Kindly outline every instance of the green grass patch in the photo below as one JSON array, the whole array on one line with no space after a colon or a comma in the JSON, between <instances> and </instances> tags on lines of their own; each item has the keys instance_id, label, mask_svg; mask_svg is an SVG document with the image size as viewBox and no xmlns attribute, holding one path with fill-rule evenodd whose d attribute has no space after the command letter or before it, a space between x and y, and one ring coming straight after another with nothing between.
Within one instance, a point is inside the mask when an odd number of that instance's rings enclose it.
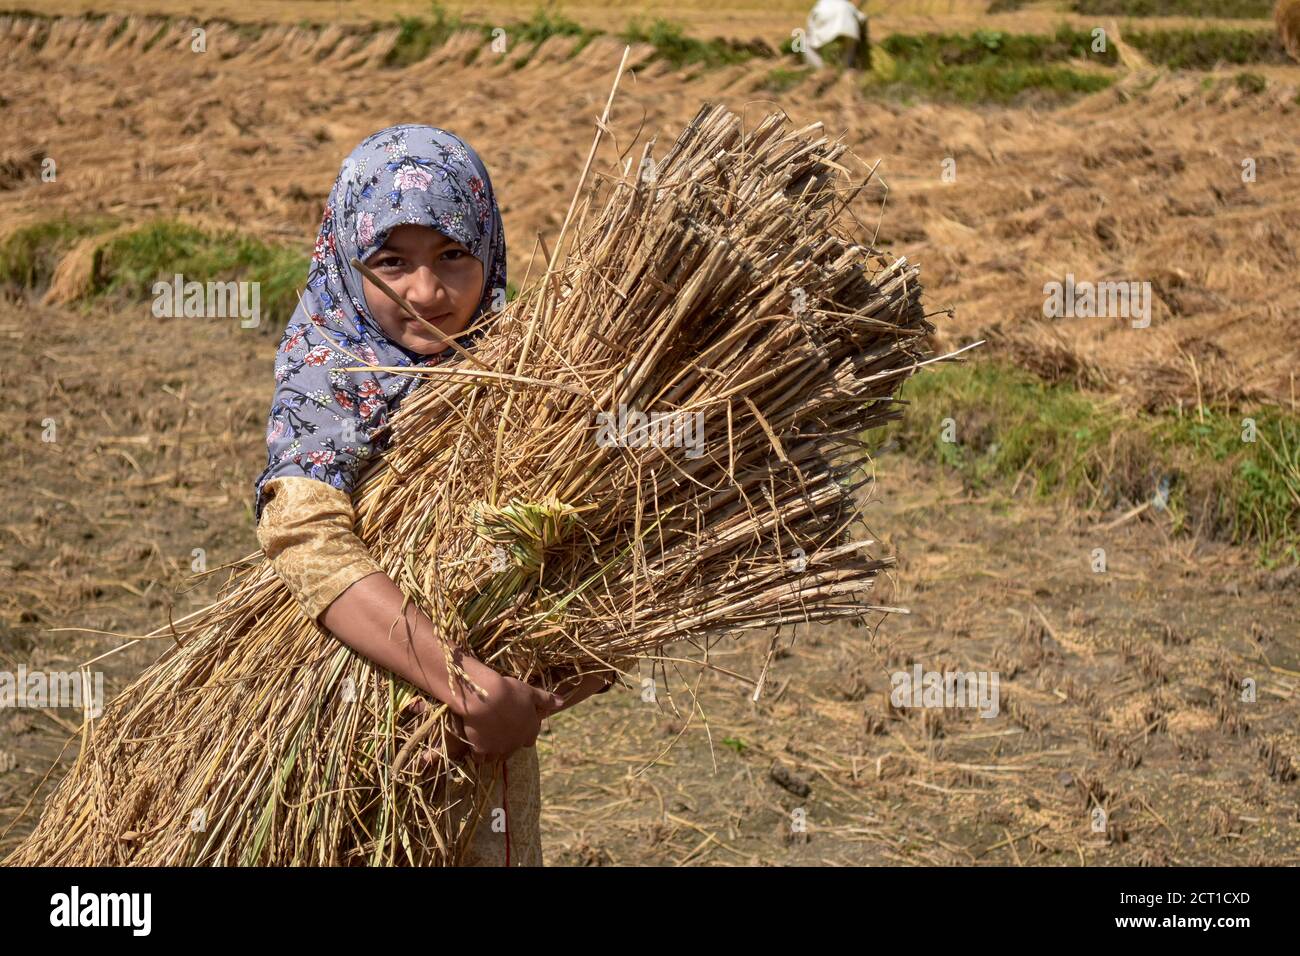
<instances>
[{"instance_id":1,"label":"green grass patch","mask_svg":"<svg viewBox=\"0 0 1300 956\"><path fill-rule=\"evenodd\" d=\"M38 222L18 229L0 243L0 283L23 288L41 288L48 285L58 261L78 241L88 236L107 231L116 224L111 217L85 217L76 219L60 218Z\"/></svg>"},{"instance_id":2,"label":"green grass patch","mask_svg":"<svg viewBox=\"0 0 1300 956\"><path fill-rule=\"evenodd\" d=\"M996 30L978 30L968 34L891 34L873 49L873 58L888 63L888 69L875 69L864 75L863 88L870 95L951 100L966 103L1016 103L1027 100L1062 102L1107 88L1118 74L1110 70L1076 69L1072 64L1089 63L1110 69L1118 65L1118 50L1113 42L1098 51L1092 32L1062 25L1052 34L1019 34ZM1154 63L1172 69L1208 69L1224 64L1286 63L1285 53L1272 31L1210 29L1132 32L1125 39ZM1258 78L1252 76L1240 81L1243 90L1258 92Z\"/></svg>"},{"instance_id":3,"label":"green grass patch","mask_svg":"<svg viewBox=\"0 0 1300 956\"><path fill-rule=\"evenodd\" d=\"M1271 17L1275 0L1073 0L1072 11L1082 14L1140 16L1194 16L1250 19Z\"/></svg>"},{"instance_id":4,"label":"green grass patch","mask_svg":"<svg viewBox=\"0 0 1300 956\"><path fill-rule=\"evenodd\" d=\"M297 293L306 281L309 256L308 248L265 243L242 233L209 231L169 220L159 220L107 238L96 251L84 297L87 302L106 296L132 300L152 300L154 282L172 280L175 274L200 282L237 280L259 283L260 329L280 329L298 303ZM90 217L76 220L58 219L23 227L0 243L0 282L22 288L39 290L48 285L58 261L81 239L110 231L117 223L106 217Z\"/></svg>"},{"instance_id":5,"label":"green grass patch","mask_svg":"<svg viewBox=\"0 0 1300 956\"><path fill-rule=\"evenodd\" d=\"M1017 34L994 30L978 30L971 34L895 34L887 37L879 45L899 62L916 62L942 66L993 65L1007 66L1020 65L1032 66L1074 59L1087 60L1106 65L1117 64L1117 55L1113 45L1108 44L1105 52L1094 52L1092 33L1061 25L1053 34Z\"/></svg>"},{"instance_id":6,"label":"green grass patch","mask_svg":"<svg viewBox=\"0 0 1300 956\"><path fill-rule=\"evenodd\" d=\"M1110 86L1115 79L1107 74L1086 73L1059 66L1004 65L989 63L945 67L911 61L899 61L889 77L870 74L863 79L863 91L870 95L882 95L907 100L913 97L954 101L964 103L990 103L1009 104L1031 98L1061 103L1080 95L1094 93Z\"/></svg>"},{"instance_id":7,"label":"green grass patch","mask_svg":"<svg viewBox=\"0 0 1300 956\"><path fill-rule=\"evenodd\" d=\"M423 60L434 48L444 45L457 30L478 26L466 22L457 16L446 11L441 4L434 2L432 6L432 13L429 19L418 17L398 17L399 34L393 46L384 57L383 66L398 68Z\"/></svg>"},{"instance_id":8,"label":"green grass patch","mask_svg":"<svg viewBox=\"0 0 1300 956\"><path fill-rule=\"evenodd\" d=\"M1064 61L1081 60L1112 67L1118 60L1112 44L1103 52L1093 52L1092 33L1063 26L1051 35L1014 34L995 30L980 30L970 34L893 34L873 49L873 70L864 76L863 92L908 100L915 98L949 100L965 103L1013 103L1025 100L1060 102L1104 89L1113 82L1113 76L1103 72L1086 72L1066 66Z\"/></svg>"},{"instance_id":9,"label":"green grass patch","mask_svg":"<svg viewBox=\"0 0 1300 956\"><path fill-rule=\"evenodd\" d=\"M1182 496L1185 505L1209 504L1216 513L1215 529L1226 533L1232 540L1261 542L1269 554L1300 562L1300 417L1276 408L1265 408L1237 414L1214 412L1163 417L1157 430L1158 448L1172 458L1178 456L1200 471L1185 481ZM1243 440L1248 431L1255 441Z\"/></svg>"},{"instance_id":10,"label":"green grass patch","mask_svg":"<svg viewBox=\"0 0 1300 956\"><path fill-rule=\"evenodd\" d=\"M177 222L157 221L111 239L102 249L101 264L93 294L118 295L127 298L151 297L154 282L171 280L176 273L199 282L235 280L260 283L260 328L281 328L297 304L297 293L306 281L309 257L305 248L268 244L240 232L211 232Z\"/></svg>"},{"instance_id":11,"label":"green grass patch","mask_svg":"<svg viewBox=\"0 0 1300 956\"><path fill-rule=\"evenodd\" d=\"M631 21L618 35L625 43L648 43L656 49L656 56L679 68L694 65L713 67L748 61L757 55L753 50L724 39L702 40L687 35L680 24L659 17L645 24L638 18ZM445 43L456 30L476 29L482 32L486 43L492 40L493 26L463 19L447 11L435 1L431 17L398 17L399 36L383 62L386 67L403 67L422 60L436 47ZM571 36L580 38L570 55L574 56L595 37L604 35L604 31L584 28L580 23L548 9L538 7L529 19L507 29L512 48L527 45L532 48L510 61L514 70L526 66L538 46L552 36ZM467 54L464 65L470 65L478 58L480 51L476 49ZM512 55L509 51L496 59Z\"/></svg>"},{"instance_id":12,"label":"green grass patch","mask_svg":"<svg viewBox=\"0 0 1300 956\"><path fill-rule=\"evenodd\" d=\"M975 361L914 376L901 393L911 404L903 420L890 428L908 454L956 470L974 490L1014 483L1040 497L1062 496L1090 508L1108 508L1157 499L1178 525L1241 544L1257 545L1264 560L1300 561L1300 416L1267 406L1247 413L1205 409L1198 413L1141 415L1108 400L1059 384L1053 386L1018 368L991 361Z\"/></svg>"},{"instance_id":13,"label":"green grass patch","mask_svg":"<svg viewBox=\"0 0 1300 956\"><path fill-rule=\"evenodd\" d=\"M530 19L512 28L510 32L515 44L531 44L531 48L522 56L513 61L512 66L515 70L525 67L542 43L553 37L577 37L579 41L569 53L568 58L575 56L595 37L602 31L585 29L581 24L564 16L539 7L534 12Z\"/></svg>"},{"instance_id":14,"label":"green grass patch","mask_svg":"<svg viewBox=\"0 0 1300 956\"><path fill-rule=\"evenodd\" d=\"M1235 81L1238 88L1249 94L1256 94L1264 92L1267 87L1267 79L1263 76L1259 74L1251 72L1241 72L1235 77Z\"/></svg>"},{"instance_id":15,"label":"green grass patch","mask_svg":"<svg viewBox=\"0 0 1300 956\"><path fill-rule=\"evenodd\" d=\"M1043 496L1062 492L1074 496L1099 487L1105 476L1105 461L1097 454L1109 445L1120 424L1118 417L1105 413L1084 395L1072 389L1050 386L1028 373L984 361L947 366L911 378L901 396L911 402L903 421L899 437L907 451L959 471L973 487L983 488L1026 471L1032 473L1034 490Z\"/></svg>"},{"instance_id":16,"label":"green grass patch","mask_svg":"<svg viewBox=\"0 0 1300 956\"><path fill-rule=\"evenodd\" d=\"M537 44L556 36L575 36L580 37L597 32L585 29L581 24L560 14L555 14L546 9L538 7L529 19L511 29L516 42L526 42Z\"/></svg>"},{"instance_id":17,"label":"green grass patch","mask_svg":"<svg viewBox=\"0 0 1300 956\"><path fill-rule=\"evenodd\" d=\"M811 75L813 71L811 67L794 68L786 67L776 67L769 71L763 81L759 84L758 89L776 93L785 93Z\"/></svg>"},{"instance_id":18,"label":"green grass patch","mask_svg":"<svg viewBox=\"0 0 1300 956\"><path fill-rule=\"evenodd\" d=\"M701 40L686 35L681 25L658 17L647 25L638 18L632 20L624 30L617 35L626 43L648 43L656 48L656 58L664 60L679 68L691 65L715 67L744 62L757 57L752 50L737 47L722 39Z\"/></svg>"},{"instance_id":19,"label":"green grass patch","mask_svg":"<svg viewBox=\"0 0 1300 956\"><path fill-rule=\"evenodd\" d=\"M1236 65L1290 62L1274 30L1187 29L1144 32L1136 31L1124 35L1125 41L1154 63L1172 69L1206 70L1225 63Z\"/></svg>"}]
</instances>

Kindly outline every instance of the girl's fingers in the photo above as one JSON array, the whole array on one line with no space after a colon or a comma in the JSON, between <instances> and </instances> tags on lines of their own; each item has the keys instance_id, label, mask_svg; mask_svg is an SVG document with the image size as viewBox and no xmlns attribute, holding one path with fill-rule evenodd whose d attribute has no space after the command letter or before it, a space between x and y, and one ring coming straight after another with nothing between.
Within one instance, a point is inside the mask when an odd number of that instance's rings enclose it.
<instances>
[{"instance_id":1,"label":"girl's fingers","mask_svg":"<svg viewBox=\"0 0 1300 956\"><path fill-rule=\"evenodd\" d=\"M557 686L555 692L563 696L567 697L570 692L582 684L582 675L573 675L562 680Z\"/></svg>"},{"instance_id":2,"label":"girl's fingers","mask_svg":"<svg viewBox=\"0 0 1300 956\"><path fill-rule=\"evenodd\" d=\"M427 772L434 764L438 757L437 751L430 747L426 747L421 749L416 759L416 767L418 773L423 774Z\"/></svg>"},{"instance_id":3,"label":"girl's fingers","mask_svg":"<svg viewBox=\"0 0 1300 956\"><path fill-rule=\"evenodd\" d=\"M453 761L460 761L471 749L469 745L462 741L453 739L448 741L448 758Z\"/></svg>"},{"instance_id":4,"label":"girl's fingers","mask_svg":"<svg viewBox=\"0 0 1300 956\"><path fill-rule=\"evenodd\" d=\"M546 691L539 688L533 688L535 696L535 703L537 708L541 713L546 714L556 712L563 707L564 699L562 695Z\"/></svg>"},{"instance_id":5,"label":"girl's fingers","mask_svg":"<svg viewBox=\"0 0 1300 956\"><path fill-rule=\"evenodd\" d=\"M454 761L461 761L471 750L471 746L466 739L466 734L462 719L453 713L451 721L451 732L446 737L446 742L449 758Z\"/></svg>"},{"instance_id":6,"label":"girl's fingers","mask_svg":"<svg viewBox=\"0 0 1300 956\"><path fill-rule=\"evenodd\" d=\"M429 706L428 702L422 697L414 697L406 702L402 708L402 713L406 715L421 716L428 712Z\"/></svg>"},{"instance_id":7,"label":"girl's fingers","mask_svg":"<svg viewBox=\"0 0 1300 956\"><path fill-rule=\"evenodd\" d=\"M582 677L578 686L568 697L566 704L566 709L599 692L607 684L604 676L600 674L587 674Z\"/></svg>"}]
</instances>

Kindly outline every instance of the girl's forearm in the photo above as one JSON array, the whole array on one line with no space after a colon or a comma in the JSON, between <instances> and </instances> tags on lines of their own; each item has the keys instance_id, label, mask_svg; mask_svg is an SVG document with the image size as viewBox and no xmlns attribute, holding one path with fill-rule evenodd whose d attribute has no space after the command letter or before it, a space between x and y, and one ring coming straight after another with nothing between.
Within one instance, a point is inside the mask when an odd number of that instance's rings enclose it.
<instances>
[{"instance_id":1,"label":"girl's forearm","mask_svg":"<svg viewBox=\"0 0 1300 956\"><path fill-rule=\"evenodd\" d=\"M448 679L444 644L436 633L432 621L413 604L407 605L404 617L402 610L405 597L395 583L383 572L375 572L356 581L331 602L319 619L320 623L353 650L446 703L454 713L464 717L465 691L459 688L453 689ZM452 649L452 659L477 682L485 666L459 649Z\"/></svg>"}]
</instances>

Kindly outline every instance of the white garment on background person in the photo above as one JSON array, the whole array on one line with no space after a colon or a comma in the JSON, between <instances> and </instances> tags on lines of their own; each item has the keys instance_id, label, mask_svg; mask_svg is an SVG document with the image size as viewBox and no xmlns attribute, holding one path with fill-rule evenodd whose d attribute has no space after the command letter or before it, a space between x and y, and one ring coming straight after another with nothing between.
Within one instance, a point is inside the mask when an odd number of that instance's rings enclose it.
<instances>
[{"instance_id":1,"label":"white garment on background person","mask_svg":"<svg viewBox=\"0 0 1300 956\"><path fill-rule=\"evenodd\" d=\"M856 43L862 37L862 25L866 23L866 16L848 0L817 0L808 17L805 32L804 60L810 65L819 68L825 64L816 51L839 37L845 37Z\"/></svg>"}]
</instances>

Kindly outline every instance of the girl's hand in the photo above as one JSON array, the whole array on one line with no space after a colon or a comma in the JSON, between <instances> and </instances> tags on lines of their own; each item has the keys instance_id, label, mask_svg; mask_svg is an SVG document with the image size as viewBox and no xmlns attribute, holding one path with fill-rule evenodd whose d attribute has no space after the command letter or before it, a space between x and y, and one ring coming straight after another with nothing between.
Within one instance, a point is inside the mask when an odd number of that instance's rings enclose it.
<instances>
[{"instance_id":1,"label":"girl's hand","mask_svg":"<svg viewBox=\"0 0 1300 956\"><path fill-rule=\"evenodd\" d=\"M562 681L556 688L556 692L564 697L564 702L555 713L565 710L587 698L603 691L614 681L615 675L611 673L595 673L583 675L576 675Z\"/></svg>"},{"instance_id":2,"label":"girl's hand","mask_svg":"<svg viewBox=\"0 0 1300 956\"><path fill-rule=\"evenodd\" d=\"M566 701L558 694L553 694L497 672L482 664L471 671L470 677L488 693L486 699L468 686L463 687L456 710L462 721L465 737L474 758L481 761L505 759L520 748L535 745L542 719L562 708Z\"/></svg>"},{"instance_id":3,"label":"girl's hand","mask_svg":"<svg viewBox=\"0 0 1300 956\"><path fill-rule=\"evenodd\" d=\"M495 684L487 674L503 682L511 681L533 692L533 715L524 714L523 724L533 736L519 747L535 745L536 736L540 729L540 721L608 688L616 677L611 673L574 675L561 681L553 694L498 674L477 662L471 662L479 666L472 671L473 678L492 695ZM447 741L447 758L456 763L468 755L481 762L494 759L502 759L500 748L509 745L510 741L499 736L488 736L499 733L483 715L489 708L479 707L479 716L467 721L457 712L465 708L455 708L451 716L452 732ZM419 697L408 702L407 708L414 715L421 716L428 711L428 703ZM426 771L435 762L436 752L427 746L422 750L419 767ZM476 730L477 749L468 743L471 726ZM466 704L471 698L483 703L468 687L465 692ZM535 727L529 720L530 715L535 721ZM519 739L524 735L518 734L514 739ZM512 750L502 756L509 756Z\"/></svg>"}]
</instances>

